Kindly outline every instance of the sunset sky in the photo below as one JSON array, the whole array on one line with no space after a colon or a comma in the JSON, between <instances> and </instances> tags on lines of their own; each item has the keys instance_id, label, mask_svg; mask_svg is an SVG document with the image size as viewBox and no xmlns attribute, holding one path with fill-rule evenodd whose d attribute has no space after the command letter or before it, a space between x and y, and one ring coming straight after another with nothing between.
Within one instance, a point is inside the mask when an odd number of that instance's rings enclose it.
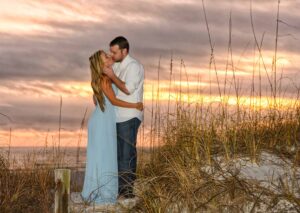
<instances>
[{"instance_id":1,"label":"sunset sky","mask_svg":"<svg viewBox=\"0 0 300 213\"><path fill-rule=\"evenodd\" d=\"M151 104L152 86L156 87L158 61L161 56L160 80L161 80L161 101L168 99L168 86L170 59L173 53L174 67L172 92L179 83L180 59L184 60L189 83L183 82L183 89L188 83L193 100L197 102L196 90L201 86L203 98L209 96L209 71L210 47L201 0L95 0L68 1L64 0L12 0L8 1L0 0L0 112L10 117L12 121L0 115L0 146L7 146L9 139L9 129L12 128L12 146L43 146L47 137L49 146L57 140L57 136L60 96L63 100L62 115L62 146L77 145L80 124L86 108L88 107L88 117L94 107L91 99L90 76L88 57L99 49L109 50L109 43L115 36L124 35L131 44L130 54L141 62L145 69L145 102ZM254 50L255 45L250 22L250 1L246 0L204 0L221 88L224 81L228 51L229 29L229 20L231 12L232 34L231 43L235 73L243 88L243 94L247 97L251 82L253 66L257 61L258 52ZM300 56L300 0L282 0L280 6L277 66L283 77L282 85L288 101L295 94L295 86L299 86ZM257 38L259 42L264 34L262 51L267 69L271 74L271 66L274 53L277 7L277 0L253 0L253 19ZM212 96L217 96L217 84L214 71L211 77ZM268 87L267 77L263 70L262 75L263 88ZM86 128L85 126L81 146L86 146ZM226 74L233 76L230 68ZM187 81L185 74L182 81ZM198 85L198 75L201 81Z\"/></svg>"}]
</instances>

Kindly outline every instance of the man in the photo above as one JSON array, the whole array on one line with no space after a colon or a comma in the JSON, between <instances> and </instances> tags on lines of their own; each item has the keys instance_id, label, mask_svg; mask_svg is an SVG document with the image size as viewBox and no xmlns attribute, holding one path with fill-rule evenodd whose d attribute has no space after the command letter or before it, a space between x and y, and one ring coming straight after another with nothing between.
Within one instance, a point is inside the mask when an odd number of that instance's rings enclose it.
<instances>
[{"instance_id":1,"label":"man","mask_svg":"<svg viewBox=\"0 0 300 213\"><path fill-rule=\"evenodd\" d=\"M135 109L116 107L117 137L118 173L119 171L119 197L130 198L134 198L133 189L133 185L136 178L137 155L136 146L138 129L144 117L143 112ZM137 102L143 102L144 67L140 63L129 55L129 44L126 38L120 36L113 39L110 43L110 52L115 63L113 64L112 68L105 68L104 72L112 81L116 85L118 89L116 94L117 98L124 101L136 103Z\"/></svg>"}]
</instances>

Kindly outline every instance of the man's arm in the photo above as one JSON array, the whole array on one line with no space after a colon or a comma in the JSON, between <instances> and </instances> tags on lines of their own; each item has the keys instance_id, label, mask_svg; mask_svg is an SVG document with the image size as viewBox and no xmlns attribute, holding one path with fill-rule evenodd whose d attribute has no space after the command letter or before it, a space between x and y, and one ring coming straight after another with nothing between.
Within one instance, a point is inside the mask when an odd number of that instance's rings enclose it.
<instances>
[{"instance_id":1,"label":"man's arm","mask_svg":"<svg viewBox=\"0 0 300 213\"><path fill-rule=\"evenodd\" d=\"M143 104L142 102L134 103L126 102L121 100L117 98L116 97L114 92L111 86L111 84L110 80L106 79L101 82L101 86L103 91L106 96L110 101L113 105L121 107L129 108L133 108L137 109L141 111L143 111Z\"/></svg>"},{"instance_id":2,"label":"man's arm","mask_svg":"<svg viewBox=\"0 0 300 213\"><path fill-rule=\"evenodd\" d=\"M128 95L132 94L138 87L138 86L143 75L142 74L140 66L138 63L131 63L127 66L126 70L127 69L125 77L125 82L124 82L117 77L114 73L112 69L113 68L104 68L104 72L116 85L121 91Z\"/></svg>"},{"instance_id":3,"label":"man's arm","mask_svg":"<svg viewBox=\"0 0 300 213\"><path fill-rule=\"evenodd\" d=\"M112 81L121 91L128 95L130 95L130 94L127 88L126 87L126 86L125 82L124 82L117 77L113 71L114 70L110 67L104 67L104 72Z\"/></svg>"}]
</instances>

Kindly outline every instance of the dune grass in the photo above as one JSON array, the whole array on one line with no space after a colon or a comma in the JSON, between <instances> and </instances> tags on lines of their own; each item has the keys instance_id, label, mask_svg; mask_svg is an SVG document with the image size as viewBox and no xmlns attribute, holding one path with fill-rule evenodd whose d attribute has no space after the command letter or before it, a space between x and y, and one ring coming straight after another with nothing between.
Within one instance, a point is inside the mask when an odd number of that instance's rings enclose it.
<instances>
[{"instance_id":1,"label":"dune grass","mask_svg":"<svg viewBox=\"0 0 300 213\"><path fill-rule=\"evenodd\" d=\"M288 209L280 203L287 201L291 203L291 209L295 212L300 210L299 187L299 152L300 109L298 105L294 110L290 110L286 112L279 111L275 114L273 110L256 120L256 116L247 116L247 112L242 112L238 121L229 116L230 121L224 121L222 116L215 113L209 122L198 122L203 119L200 114L195 118L195 110L188 110L184 107L179 108L176 120L167 122L163 134L163 146L157 149L151 157L150 162L142 165L139 169L139 177L138 192L142 202L137 205L134 210L140 212L180 212L184 211L191 212L199 211L218 212L254 212L262 205L270 212L277 210L284 211ZM279 179L275 181L270 184L278 184L276 190L262 186L258 181L245 179L240 174L239 168L235 167L234 163L236 159L247 158L256 165L260 165L261 152L267 152L286 160L291 161L290 167L294 167L298 175L289 177L290 183L285 183ZM295 182L292 191L290 187L291 182ZM255 110L249 112L256 114ZM209 171L205 170L209 166Z\"/></svg>"},{"instance_id":2,"label":"dune grass","mask_svg":"<svg viewBox=\"0 0 300 213\"><path fill-rule=\"evenodd\" d=\"M262 50L263 37L258 41L254 26L251 0L250 11L251 27L258 57L254 59L252 76L245 105L242 100L240 79L235 75L236 69L232 58L231 37L231 13L229 21L229 36L226 72L232 71L232 76L226 75L223 79L219 76L214 53L214 48L205 9L204 1L202 1L204 17L205 18L211 52L209 65L210 86L213 79L218 88L214 91L209 87L209 95L216 93L219 97L217 103L204 103L201 97L201 91L197 90L198 100L194 103L182 101L182 88L180 84L174 106L170 107L170 99L165 113L158 103L155 111L152 115L150 144L164 144L152 153L149 163L140 165L137 192L142 201L132 210L138 212L300 212L300 206L299 168L300 160L300 123L299 86L295 85L289 86L293 93L292 101L286 104L284 100L285 92L282 88L283 80L283 71L278 74L277 61L280 0L278 6L275 35L274 59L270 68L265 65ZM284 162L290 162L284 166L293 171L273 179L271 173L268 182L263 184L256 178L249 179L242 175L241 169L236 162L248 160L253 168L259 167L263 162L264 153L268 153L271 159L279 158ZM172 84L173 74L173 59L171 56L170 67L170 87L176 87ZM268 88L263 90L262 79L268 81ZM233 95L235 104L229 103ZM267 100L267 104L263 105L263 99ZM182 77L180 67L180 83ZM189 95L189 90L183 92ZM211 78L215 73L215 79ZM185 63L181 62L181 66Z\"/></svg>"}]
</instances>

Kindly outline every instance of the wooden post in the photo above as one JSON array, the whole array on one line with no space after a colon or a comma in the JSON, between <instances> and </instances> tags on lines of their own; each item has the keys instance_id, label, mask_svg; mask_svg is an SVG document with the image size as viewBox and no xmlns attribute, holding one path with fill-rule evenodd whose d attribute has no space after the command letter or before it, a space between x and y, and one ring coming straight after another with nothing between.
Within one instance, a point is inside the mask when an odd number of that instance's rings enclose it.
<instances>
[{"instance_id":1,"label":"wooden post","mask_svg":"<svg viewBox=\"0 0 300 213\"><path fill-rule=\"evenodd\" d=\"M54 213L69 213L69 206L68 208L70 193L70 180L71 170L69 169L55 169L54 174L55 172L55 204Z\"/></svg>"}]
</instances>

